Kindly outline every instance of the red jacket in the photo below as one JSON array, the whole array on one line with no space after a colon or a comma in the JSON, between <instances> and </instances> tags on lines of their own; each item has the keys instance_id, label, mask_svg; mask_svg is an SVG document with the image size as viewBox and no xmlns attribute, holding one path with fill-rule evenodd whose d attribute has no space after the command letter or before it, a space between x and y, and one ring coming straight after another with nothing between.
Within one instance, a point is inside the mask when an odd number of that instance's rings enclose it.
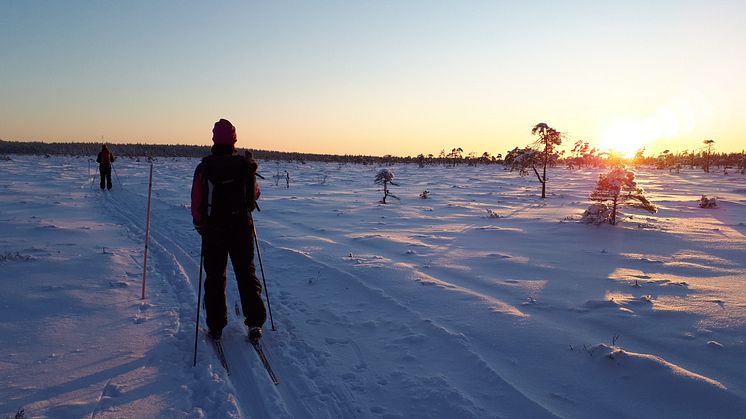
<instances>
[{"instance_id":1,"label":"red jacket","mask_svg":"<svg viewBox=\"0 0 746 419\"><path fill-rule=\"evenodd\" d=\"M103 149L102 151L98 153L97 159L97 163L100 163L100 165L105 167L107 166L111 166L111 164L115 159L114 155L107 149Z\"/></svg>"}]
</instances>

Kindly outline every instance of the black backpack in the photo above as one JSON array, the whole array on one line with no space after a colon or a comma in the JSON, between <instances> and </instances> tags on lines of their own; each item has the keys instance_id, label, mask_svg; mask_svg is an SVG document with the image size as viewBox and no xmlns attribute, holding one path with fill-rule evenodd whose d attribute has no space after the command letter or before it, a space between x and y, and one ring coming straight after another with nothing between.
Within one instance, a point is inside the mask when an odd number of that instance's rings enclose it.
<instances>
[{"instance_id":1,"label":"black backpack","mask_svg":"<svg viewBox=\"0 0 746 419\"><path fill-rule=\"evenodd\" d=\"M251 212L255 207L255 198L256 166L247 161L243 157L235 155L227 156L210 156L202 160L205 167L205 176L208 194L207 201L207 220L209 225L218 226L228 226L245 224Z\"/></svg>"}]
</instances>

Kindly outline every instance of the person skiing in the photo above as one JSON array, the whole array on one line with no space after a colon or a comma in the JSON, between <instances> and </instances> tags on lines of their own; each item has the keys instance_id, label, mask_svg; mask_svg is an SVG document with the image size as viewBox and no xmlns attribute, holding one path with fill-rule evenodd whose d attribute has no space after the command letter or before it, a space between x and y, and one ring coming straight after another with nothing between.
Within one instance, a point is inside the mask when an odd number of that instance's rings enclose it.
<instances>
[{"instance_id":1,"label":"person skiing","mask_svg":"<svg viewBox=\"0 0 746 419\"><path fill-rule=\"evenodd\" d=\"M100 177L100 187L103 191L105 187L109 190L113 189L112 188L112 181L111 177L112 167L112 163L115 159L115 156L108 149L106 144L103 144L101 150L98 154L96 161L99 165Z\"/></svg>"},{"instance_id":2,"label":"person skiing","mask_svg":"<svg viewBox=\"0 0 746 419\"><path fill-rule=\"evenodd\" d=\"M235 127L226 119L221 119L214 124L212 142L211 155L203 158L195 170L191 194L191 210L195 229L201 235L206 278L204 283L206 319L210 337L215 340L221 339L223 328L227 325L226 282L227 257L231 259L238 287L245 324L248 328L249 339L253 342L258 342L262 334L262 327L266 319L266 310L261 297L262 285L256 275L254 260L254 232L251 212L260 193L256 178L257 163L250 158L238 156L235 146L237 139Z\"/></svg>"}]
</instances>

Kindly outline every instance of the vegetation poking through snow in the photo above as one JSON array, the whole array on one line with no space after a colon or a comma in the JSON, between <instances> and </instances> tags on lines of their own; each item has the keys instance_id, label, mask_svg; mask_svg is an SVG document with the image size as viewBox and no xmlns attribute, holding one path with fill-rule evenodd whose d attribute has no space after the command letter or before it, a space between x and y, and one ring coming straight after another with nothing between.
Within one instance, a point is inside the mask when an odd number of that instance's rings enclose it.
<instances>
[{"instance_id":1,"label":"vegetation poking through snow","mask_svg":"<svg viewBox=\"0 0 746 419\"><path fill-rule=\"evenodd\" d=\"M18 252L12 253L14 252L7 252L0 255L0 263L5 262L21 261L26 262L35 260L34 258L28 255L23 255Z\"/></svg>"},{"instance_id":2,"label":"vegetation poking through snow","mask_svg":"<svg viewBox=\"0 0 746 419\"><path fill-rule=\"evenodd\" d=\"M13 419L25 419L25 410L22 408L18 410L14 416ZM10 416L6 416L6 419L11 419Z\"/></svg>"},{"instance_id":3,"label":"vegetation poking through snow","mask_svg":"<svg viewBox=\"0 0 746 419\"><path fill-rule=\"evenodd\" d=\"M600 174L595 190L590 195L591 200L596 202L589 207L582 216L581 222L596 224L607 222L613 225L616 224L618 206L623 205L643 209L651 213L657 212L657 207L646 198L643 189L636 184L634 172L624 167L618 167L605 174Z\"/></svg>"},{"instance_id":4,"label":"vegetation poking through snow","mask_svg":"<svg viewBox=\"0 0 746 419\"><path fill-rule=\"evenodd\" d=\"M582 215L580 222L587 224L599 225L606 222L610 219L611 213L611 208L603 203L593 203L586 209Z\"/></svg>"},{"instance_id":5,"label":"vegetation poking through snow","mask_svg":"<svg viewBox=\"0 0 746 419\"><path fill-rule=\"evenodd\" d=\"M486 210L488 214L488 218L500 218L500 215L493 210L491 209L486 209Z\"/></svg>"},{"instance_id":6,"label":"vegetation poking through snow","mask_svg":"<svg viewBox=\"0 0 746 419\"><path fill-rule=\"evenodd\" d=\"M712 208L717 207L717 198L715 197L709 197L705 195L702 195L699 205L700 208Z\"/></svg>"},{"instance_id":7,"label":"vegetation poking through snow","mask_svg":"<svg viewBox=\"0 0 746 419\"><path fill-rule=\"evenodd\" d=\"M393 172L387 169L383 169L378 172L375 178L374 183L383 185L384 191L384 196L380 202L386 205L386 198L390 196L391 197L400 200L398 197L390 193L388 189L388 185L399 186L399 185L393 182L394 176Z\"/></svg>"},{"instance_id":8,"label":"vegetation poking through snow","mask_svg":"<svg viewBox=\"0 0 746 419\"><path fill-rule=\"evenodd\" d=\"M273 176L273 177L275 181L275 186L279 186L279 182L281 178L280 171L280 161L276 162L276 172Z\"/></svg>"}]
</instances>

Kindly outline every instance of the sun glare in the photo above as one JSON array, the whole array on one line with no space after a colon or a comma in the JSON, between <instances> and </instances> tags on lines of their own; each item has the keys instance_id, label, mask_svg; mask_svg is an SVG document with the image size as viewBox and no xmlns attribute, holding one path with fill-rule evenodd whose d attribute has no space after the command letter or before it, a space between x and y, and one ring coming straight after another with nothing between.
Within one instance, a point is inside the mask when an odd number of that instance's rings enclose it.
<instances>
[{"instance_id":1,"label":"sun glare","mask_svg":"<svg viewBox=\"0 0 746 419\"><path fill-rule=\"evenodd\" d=\"M620 152L624 157L632 158L638 150L649 145L655 141L675 135L678 130L678 119L675 113L667 109L662 109L653 116L645 119L631 120L616 119L611 121L603 132L600 138L600 148L603 150Z\"/></svg>"},{"instance_id":2,"label":"sun glare","mask_svg":"<svg viewBox=\"0 0 746 419\"><path fill-rule=\"evenodd\" d=\"M605 133L601 136L600 147L602 150L615 151L621 153L623 157L629 158L634 156L635 152L644 146L650 140L649 136L644 133L636 126L632 124L615 121L609 127Z\"/></svg>"}]
</instances>

